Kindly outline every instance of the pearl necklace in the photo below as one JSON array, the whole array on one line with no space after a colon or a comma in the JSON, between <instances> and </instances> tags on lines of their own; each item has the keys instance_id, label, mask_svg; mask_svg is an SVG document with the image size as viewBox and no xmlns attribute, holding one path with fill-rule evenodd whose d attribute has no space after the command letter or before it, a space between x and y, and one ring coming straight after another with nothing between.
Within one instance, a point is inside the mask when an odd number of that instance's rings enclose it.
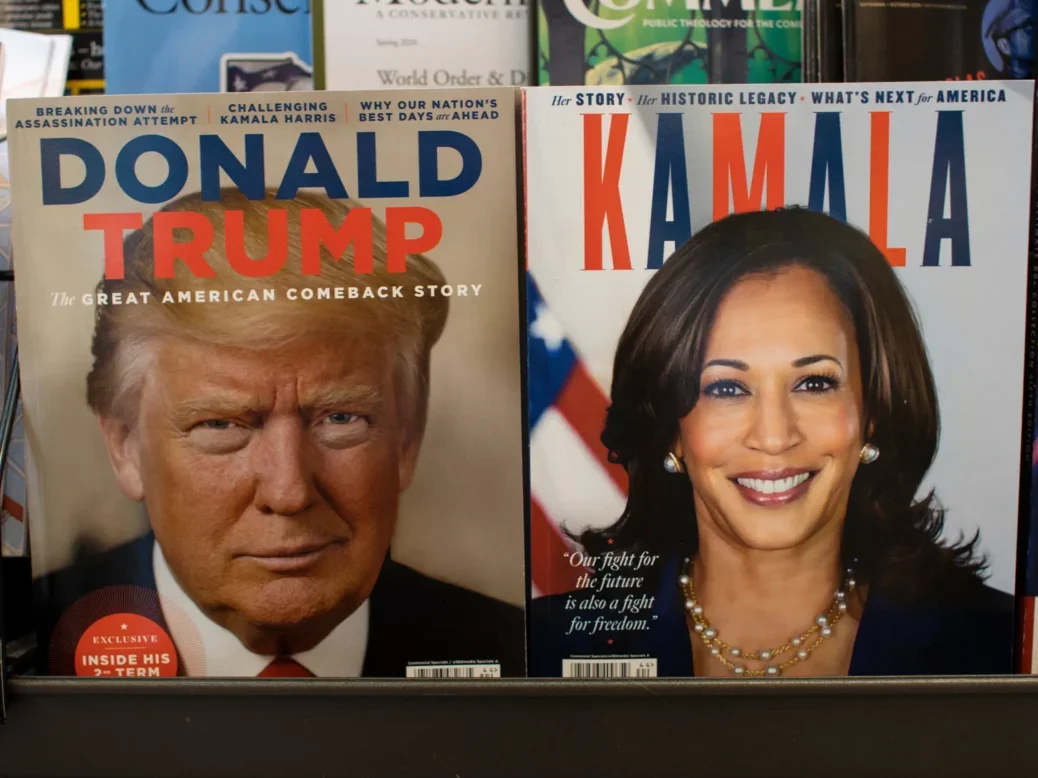
<instances>
[{"instance_id":1,"label":"pearl necklace","mask_svg":"<svg viewBox=\"0 0 1038 778\"><path fill-rule=\"evenodd\" d=\"M709 649L711 655L738 677L776 677L789 668L808 659L819 645L832 636L835 626L847 609L847 596L856 586L852 568L847 568L843 586L835 592L832 603L826 613L818 617L813 625L805 632L792 638L783 645L777 648L746 652L725 642L718 634L717 630L709 625L702 606L697 600L692 579L693 567L691 561L686 557L687 572L680 576L679 581L685 600L686 614L690 629L702 639ZM728 658L761 661L773 660L795 649L796 653L786 661L768 665L763 669L751 669Z\"/></svg>"}]
</instances>

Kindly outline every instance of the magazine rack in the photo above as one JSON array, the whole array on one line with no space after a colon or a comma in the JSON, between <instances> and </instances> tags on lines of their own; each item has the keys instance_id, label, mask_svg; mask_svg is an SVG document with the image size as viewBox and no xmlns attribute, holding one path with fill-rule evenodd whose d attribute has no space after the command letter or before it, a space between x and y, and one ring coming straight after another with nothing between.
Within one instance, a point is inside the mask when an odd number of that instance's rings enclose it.
<instances>
[{"instance_id":1,"label":"magazine rack","mask_svg":"<svg viewBox=\"0 0 1038 778\"><path fill-rule=\"evenodd\" d=\"M500 681L240 680L173 679L162 681L10 677L5 680L4 644L0 638L0 776L22 776L244 776L370 775L391 776L592 776L597 778L684 775L764 776L796 774L800 776L1035 776L1037 767L1028 747L1038 715L1038 676L984 678L583 681L504 680ZM6 465L19 394L18 360L15 352L0 420L0 473ZM11 271L0 271L0 281L12 281Z\"/></svg>"}]
</instances>

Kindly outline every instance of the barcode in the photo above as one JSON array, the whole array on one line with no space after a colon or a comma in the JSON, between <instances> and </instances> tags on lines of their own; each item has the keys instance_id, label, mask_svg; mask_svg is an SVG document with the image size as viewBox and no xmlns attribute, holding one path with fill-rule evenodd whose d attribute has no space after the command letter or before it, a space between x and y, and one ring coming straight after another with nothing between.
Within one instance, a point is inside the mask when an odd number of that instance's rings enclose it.
<instances>
[{"instance_id":1,"label":"barcode","mask_svg":"<svg viewBox=\"0 0 1038 778\"><path fill-rule=\"evenodd\" d=\"M445 679L501 678L500 664L483 664L473 665L444 665L422 666L407 666L406 671L406 678Z\"/></svg>"},{"instance_id":2,"label":"barcode","mask_svg":"<svg viewBox=\"0 0 1038 778\"><path fill-rule=\"evenodd\" d=\"M657 674L657 661L654 657L628 660L563 660L562 674L563 678L594 679L656 678Z\"/></svg>"}]
</instances>

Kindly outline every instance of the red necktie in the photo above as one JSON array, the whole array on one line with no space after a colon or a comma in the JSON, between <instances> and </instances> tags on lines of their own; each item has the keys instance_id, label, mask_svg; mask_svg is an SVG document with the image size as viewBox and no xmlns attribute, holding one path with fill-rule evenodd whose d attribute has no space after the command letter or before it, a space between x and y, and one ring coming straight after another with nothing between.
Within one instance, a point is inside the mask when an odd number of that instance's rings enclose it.
<instances>
[{"instance_id":1,"label":"red necktie","mask_svg":"<svg viewBox=\"0 0 1038 778\"><path fill-rule=\"evenodd\" d=\"M294 660L288 657L277 657L262 671L256 676L262 678L310 678L315 677L313 673Z\"/></svg>"}]
</instances>

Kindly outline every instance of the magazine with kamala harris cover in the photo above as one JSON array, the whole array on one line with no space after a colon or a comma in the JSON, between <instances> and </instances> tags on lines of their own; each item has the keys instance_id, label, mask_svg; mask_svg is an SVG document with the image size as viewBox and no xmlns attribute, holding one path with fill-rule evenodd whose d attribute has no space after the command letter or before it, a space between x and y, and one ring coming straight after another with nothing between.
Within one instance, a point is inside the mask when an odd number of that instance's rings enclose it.
<instances>
[{"instance_id":1,"label":"magazine with kamala harris cover","mask_svg":"<svg viewBox=\"0 0 1038 778\"><path fill-rule=\"evenodd\" d=\"M515 91L505 89L378 93L306 93L292 97L209 95L16 101L9 107L18 254L17 300L27 439L33 458L29 481L30 537L40 631L40 673L97 677L226 676L490 678L525 674L523 440L519 316Z\"/></svg>"},{"instance_id":2,"label":"magazine with kamala harris cover","mask_svg":"<svg viewBox=\"0 0 1038 778\"><path fill-rule=\"evenodd\" d=\"M548 88L525 91L524 140L528 253L531 604L530 675L567 677L928 675L1011 672L1027 306L1033 83L992 81L980 87L930 83L741 87Z\"/></svg>"}]
</instances>

